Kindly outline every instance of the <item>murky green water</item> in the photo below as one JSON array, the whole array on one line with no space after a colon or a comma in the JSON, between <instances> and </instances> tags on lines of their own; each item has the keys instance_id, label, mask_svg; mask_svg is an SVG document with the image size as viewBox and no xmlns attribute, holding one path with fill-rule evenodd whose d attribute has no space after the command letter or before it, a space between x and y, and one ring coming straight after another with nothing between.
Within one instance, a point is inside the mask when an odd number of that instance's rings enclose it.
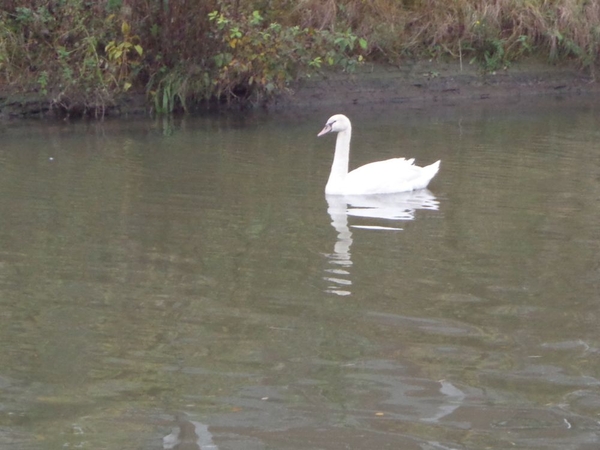
<instances>
[{"instance_id":1,"label":"murky green water","mask_svg":"<svg viewBox=\"0 0 600 450\"><path fill-rule=\"evenodd\" d=\"M442 158L442 167L428 191L374 199L325 199L324 192L335 139L315 137L332 111L263 117L186 119L166 127L159 121L130 121L93 124L20 123L0 125L0 443L1 449L387 449L597 449L600 443L600 112L592 98L573 102L524 100L501 108L478 105L469 109L447 106L425 110L366 109L347 112L354 122L352 165L395 156L413 156L423 165Z\"/></svg>"}]
</instances>

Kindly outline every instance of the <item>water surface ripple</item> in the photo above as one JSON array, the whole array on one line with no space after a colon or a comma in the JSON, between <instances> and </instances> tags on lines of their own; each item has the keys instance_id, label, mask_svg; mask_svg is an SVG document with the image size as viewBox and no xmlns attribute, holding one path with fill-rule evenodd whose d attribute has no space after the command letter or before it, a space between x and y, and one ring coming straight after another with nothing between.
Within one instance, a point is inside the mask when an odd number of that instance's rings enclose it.
<instances>
[{"instance_id":1,"label":"water surface ripple","mask_svg":"<svg viewBox=\"0 0 600 450\"><path fill-rule=\"evenodd\" d=\"M331 111L297 115L193 118L170 122L139 120L92 123L3 124L0 164L0 445L4 449L308 449L597 449L600 445L600 260L600 173L598 111L592 99L545 100L541 105L526 99L501 108L484 105L403 110L349 110L354 126L352 166L395 156L415 157L422 166L442 158L442 169L426 191L374 198L325 197L323 191L332 158L333 140L314 137Z\"/></svg>"}]
</instances>

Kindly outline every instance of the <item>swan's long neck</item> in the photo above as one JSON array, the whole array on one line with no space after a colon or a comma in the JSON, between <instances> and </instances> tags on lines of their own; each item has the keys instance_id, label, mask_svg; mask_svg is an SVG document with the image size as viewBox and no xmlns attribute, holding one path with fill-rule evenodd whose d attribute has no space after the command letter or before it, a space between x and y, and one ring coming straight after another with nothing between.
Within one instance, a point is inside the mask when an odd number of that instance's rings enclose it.
<instances>
[{"instance_id":1,"label":"swan's long neck","mask_svg":"<svg viewBox=\"0 0 600 450\"><path fill-rule=\"evenodd\" d=\"M351 128L349 125L346 130L339 132L337 136L334 157L330 174L325 190L326 193L333 193L331 194L341 193L341 188L348 173L351 133Z\"/></svg>"}]
</instances>

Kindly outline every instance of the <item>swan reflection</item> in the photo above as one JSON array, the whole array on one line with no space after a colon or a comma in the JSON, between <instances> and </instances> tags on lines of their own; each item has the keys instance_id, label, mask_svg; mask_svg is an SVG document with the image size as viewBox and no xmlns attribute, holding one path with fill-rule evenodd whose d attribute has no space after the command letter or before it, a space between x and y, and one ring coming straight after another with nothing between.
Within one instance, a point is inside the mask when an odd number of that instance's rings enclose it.
<instances>
[{"instance_id":1,"label":"swan reflection","mask_svg":"<svg viewBox=\"0 0 600 450\"><path fill-rule=\"evenodd\" d=\"M328 273L324 278L329 284L325 292L341 295L351 295L350 287L352 283L349 270L352 265L350 249L353 241L350 227L375 230L403 230L397 226L383 226L378 224L368 225L348 225L348 216L357 217L388 220L396 222L414 220L416 210L424 209L431 210L438 210L439 203L430 191L424 189L415 191L394 194L355 196L326 195L331 223L338 233L337 239L332 253L328 255L330 266L324 270Z\"/></svg>"},{"instance_id":2,"label":"swan reflection","mask_svg":"<svg viewBox=\"0 0 600 450\"><path fill-rule=\"evenodd\" d=\"M448 381L440 380L440 387L439 392L445 396L445 402L439 406L436 412L433 416L420 419L423 421L437 423L443 418L451 414L465 403L466 394L461 390Z\"/></svg>"},{"instance_id":3,"label":"swan reflection","mask_svg":"<svg viewBox=\"0 0 600 450\"><path fill-rule=\"evenodd\" d=\"M189 420L185 415L181 414L176 416L175 425L172 429L171 433L163 438L163 449L168 450L218 450L218 446L214 444L212 434L209 430L206 424L200 422Z\"/></svg>"}]
</instances>

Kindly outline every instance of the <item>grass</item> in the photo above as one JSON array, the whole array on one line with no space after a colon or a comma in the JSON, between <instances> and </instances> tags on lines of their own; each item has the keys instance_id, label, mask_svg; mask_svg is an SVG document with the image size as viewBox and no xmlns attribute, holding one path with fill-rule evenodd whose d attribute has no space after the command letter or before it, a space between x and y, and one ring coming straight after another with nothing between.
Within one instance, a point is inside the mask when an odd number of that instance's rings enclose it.
<instances>
[{"instance_id":1,"label":"grass","mask_svg":"<svg viewBox=\"0 0 600 450\"><path fill-rule=\"evenodd\" d=\"M179 109L186 110L196 104L255 105L286 90L292 82L328 68L349 71L365 60L399 64L410 58L454 59L477 65L483 73L509 68L511 63L531 55L546 58L549 63L568 62L588 71L594 76L600 49L600 2L585 0L306 0L175 0L5 0L0 15L0 85L22 91L35 90L51 99L55 108L67 114L73 111L97 113L131 89L145 90L155 111L168 113Z\"/></svg>"}]
</instances>

